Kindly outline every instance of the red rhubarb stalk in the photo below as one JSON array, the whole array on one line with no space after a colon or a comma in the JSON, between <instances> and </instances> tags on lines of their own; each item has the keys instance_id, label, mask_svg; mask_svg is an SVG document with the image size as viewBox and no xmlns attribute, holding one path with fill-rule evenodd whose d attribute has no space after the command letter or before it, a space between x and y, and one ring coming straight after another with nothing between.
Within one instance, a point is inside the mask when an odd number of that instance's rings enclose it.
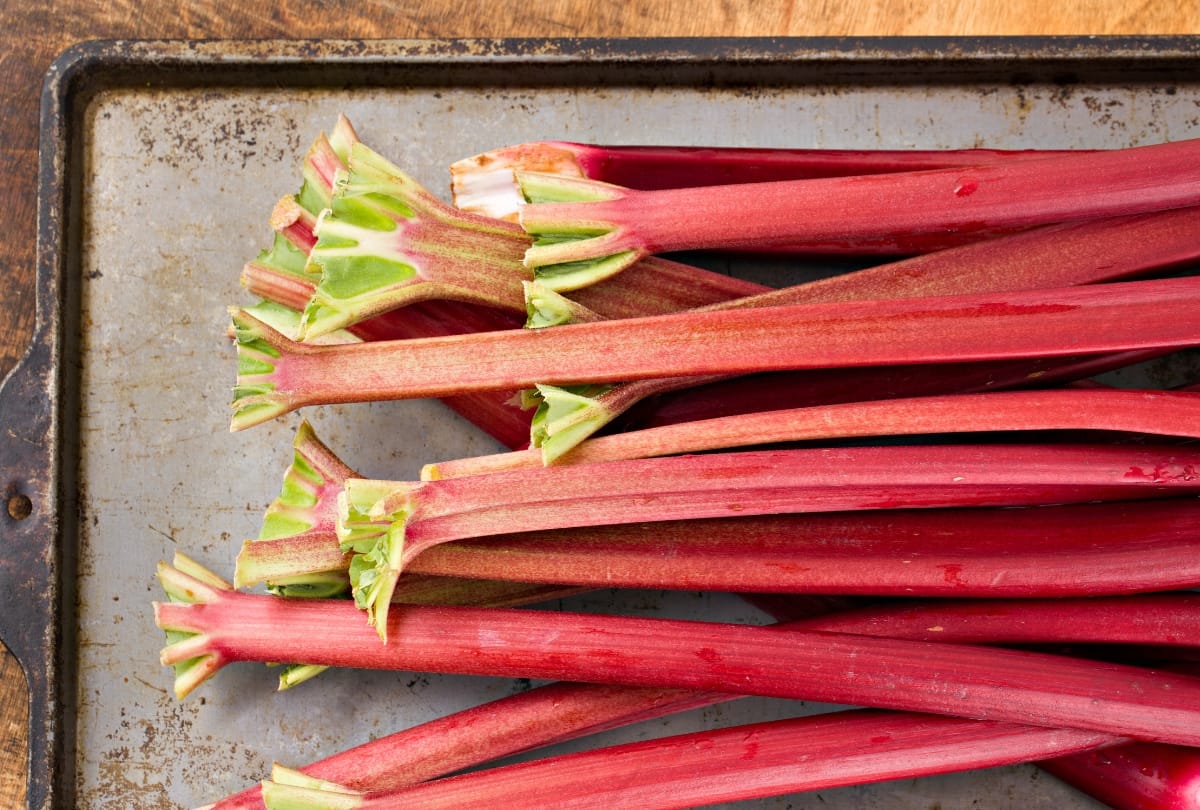
<instances>
[{"instance_id":1,"label":"red rhubarb stalk","mask_svg":"<svg viewBox=\"0 0 1200 810\"><path fill-rule=\"evenodd\" d=\"M383 790L413 784L516 753L671 714L735 699L737 695L676 689L644 688L575 683L554 683L514 694L370 741L299 769L307 777L336 783L355 790ZM809 599L793 599L789 607L792 616L801 618L842 608L844 600L817 597ZM256 786L207 807L203 810L231 810L262 807L260 787Z\"/></svg>"},{"instance_id":2,"label":"red rhubarb stalk","mask_svg":"<svg viewBox=\"0 0 1200 810\"><path fill-rule=\"evenodd\" d=\"M689 807L1030 761L1065 751L1076 752L1114 744L1114 737L1087 731L1036 728L921 715L862 711L842 712L719 729L621 745L472 773L393 791L356 795L328 785L316 787L283 768L262 787L268 810L330 810L334 808L372 810L419 807L432 810L468 807L543 808L551 795L554 808L639 807L648 810Z\"/></svg>"},{"instance_id":3,"label":"red rhubarb stalk","mask_svg":"<svg viewBox=\"0 0 1200 810\"><path fill-rule=\"evenodd\" d=\"M1152 743L1134 742L1110 749L1049 759L1039 763L1042 768L1071 785L1117 810L1194 810L1200 803L1200 752L1195 748Z\"/></svg>"},{"instance_id":4,"label":"red rhubarb stalk","mask_svg":"<svg viewBox=\"0 0 1200 810\"><path fill-rule=\"evenodd\" d=\"M646 191L537 173L517 173L524 197L532 203L521 208L521 225L539 240L526 254L525 263L558 290L575 289L616 273L645 255L678 250L790 245L807 245L818 251L861 244L907 253L921 237L943 234L979 234L992 230L1141 213L1200 205L1200 139L1108 151L1062 155L983 166L888 174Z\"/></svg>"},{"instance_id":5,"label":"red rhubarb stalk","mask_svg":"<svg viewBox=\"0 0 1200 810\"><path fill-rule=\"evenodd\" d=\"M1200 679L1138 668L1021 651L737 625L492 608L400 607L390 614L388 640L382 645L352 604L341 600L288 599L235 592L190 578L164 565L159 574L170 595L199 603L155 603L156 622L163 630L188 635L162 649L163 665L180 665L175 688L181 697L226 664L239 661L307 660L320 665L553 679L729 692L941 714L1052 727L1078 728L1141 739L1189 745L1200 745Z\"/></svg>"},{"instance_id":6,"label":"red rhubarb stalk","mask_svg":"<svg viewBox=\"0 0 1200 810\"><path fill-rule=\"evenodd\" d=\"M1170 352L1163 350L1143 350L1115 354L968 363L832 369L760 374L725 379L719 382L641 400L613 423L626 430L667 425L754 412L883 399L1047 387L1072 382L1155 359Z\"/></svg>"},{"instance_id":7,"label":"red rhubarb stalk","mask_svg":"<svg viewBox=\"0 0 1200 810\"><path fill-rule=\"evenodd\" d=\"M498 536L434 546L411 561L409 571L485 578L555 582L595 587L942 597L1046 597L1093 596L1200 587L1200 508L1191 498L1146 502L1055 506L1033 509L901 510L656 523Z\"/></svg>"},{"instance_id":8,"label":"red rhubarb stalk","mask_svg":"<svg viewBox=\"0 0 1200 810\"><path fill-rule=\"evenodd\" d=\"M1062 289L712 311L563 326L547 330L519 330L413 341L386 341L340 346L306 346L289 340L239 310L232 311L238 341L239 371L234 400L233 429L241 429L305 405L451 395L473 391L532 387L537 384L568 385L687 375L733 374L796 368L822 368L1061 356L1189 346L1200 343L1200 278L1174 278Z\"/></svg>"},{"instance_id":9,"label":"red rhubarb stalk","mask_svg":"<svg viewBox=\"0 0 1200 810\"><path fill-rule=\"evenodd\" d=\"M1014 506L1151 497L1200 491L1200 455L1185 448L1048 445L960 446L882 446L723 453L529 469L456 479L415 483L349 479L339 500L338 533L343 548L356 552L349 567L357 601L383 633L393 583L411 559L438 543L510 532L670 520L807 512L967 506Z\"/></svg>"},{"instance_id":10,"label":"red rhubarb stalk","mask_svg":"<svg viewBox=\"0 0 1200 810\"><path fill-rule=\"evenodd\" d=\"M904 298L1071 286L1119 279L1154 268L1174 268L1200 259L1200 207L1139 216L1053 226L961 248L952 249L715 305L711 309L722 309L891 298ZM707 378L688 377L642 380L592 392L564 391L545 385L538 386L544 401L533 421L532 445L542 448L544 460L549 462L644 398L715 381ZM537 284L528 289L532 326L599 320L596 316ZM863 396L873 385L854 385L855 399L883 397ZM943 383L954 370L938 369L931 375Z\"/></svg>"},{"instance_id":11,"label":"red rhubarb stalk","mask_svg":"<svg viewBox=\"0 0 1200 810\"><path fill-rule=\"evenodd\" d=\"M593 684L555 683L506 697L373 740L300 769L307 777L335 782L353 790L386 790L422 782L494 759L640 721L734 699L729 694L649 687L639 688ZM207 806L204 810L257 810L264 806L259 785Z\"/></svg>"},{"instance_id":12,"label":"red rhubarb stalk","mask_svg":"<svg viewBox=\"0 0 1200 810\"><path fill-rule=\"evenodd\" d=\"M796 515L662 522L508 534L432 546L405 564L410 574L580 586L790 593L840 593L877 596L1050 597L1116 594L1200 587L1200 517L1194 500L1168 499L1160 503L1067 505L1028 510L894 510L862 514ZM246 542L237 558L238 583L246 586L265 580L288 594L320 572L340 572L338 587L347 586L348 555L341 553L332 525L325 536Z\"/></svg>"},{"instance_id":13,"label":"red rhubarb stalk","mask_svg":"<svg viewBox=\"0 0 1200 810\"><path fill-rule=\"evenodd\" d=\"M811 514L626 524L500 535L433 546L411 561L407 569L414 574L584 586L731 591L1033 597L1114 594L1200 586L1200 509L1193 498L1170 498L1144 502L1056 506L1033 509L888 510L860 513ZM245 543L239 555L234 582L240 588L267 581L281 594L313 593L312 576L335 573L338 592L346 586L350 555L342 551L337 540L337 500L348 478L357 476L302 422L280 494L266 511L259 539Z\"/></svg>"},{"instance_id":14,"label":"red rhubarb stalk","mask_svg":"<svg viewBox=\"0 0 1200 810\"><path fill-rule=\"evenodd\" d=\"M957 600L872 606L801 621L792 626L812 630L953 643L1018 645L1050 643L1111 644L1200 647L1200 594L1178 593L1083 599L1023 600L988 599L964 601Z\"/></svg>"},{"instance_id":15,"label":"red rhubarb stalk","mask_svg":"<svg viewBox=\"0 0 1200 810\"><path fill-rule=\"evenodd\" d=\"M453 163L450 167L454 203L459 208L495 218L515 220L524 200L514 180L513 171L529 171L595 180L642 190L874 174L972 166L1057 155L1054 150L1003 150L981 149L940 150L838 149L786 149L698 146L650 146L598 145L557 141L540 141L499 148Z\"/></svg>"},{"instance_id":16,"label":"red rhubarb stalk","mask_svg":"<svg viewBox=\"0 0 1200 810\"><path fill-rule=\"evenodd\" d=\"M1200 438L1200 397L1196 393L1107 389L1057 390L1003 392L861 402L812 408L762 412L602 436L585 441L556 459L563 463L589 463L690 453L783 442L873 436L894 436L945 433L1050 430L1106 430ZM426 465L421 477L433 480L540 466L544 455L536 448L521 451L453 460Z\"/></svg>"}]
</instances>

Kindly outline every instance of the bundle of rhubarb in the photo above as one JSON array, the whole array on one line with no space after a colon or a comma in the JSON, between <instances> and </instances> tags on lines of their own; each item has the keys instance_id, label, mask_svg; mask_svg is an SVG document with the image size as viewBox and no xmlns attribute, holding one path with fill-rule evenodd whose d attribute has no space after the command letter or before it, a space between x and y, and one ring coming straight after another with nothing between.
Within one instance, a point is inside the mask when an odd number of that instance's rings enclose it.
<instances>
[{"instance_id":1,"label":"bundle of rhubarb","mask_svg":"<svg viewBox=\"0 0 1200 810\"><path fill-rule=\"evenodd\" d=\"M308 405L438 397L511 450L477 458L430 459L418 482L362 477L301 422L281 493L237 558L233 585L184 556L158 570L169 600L154 607L181 699L229 662L285 662L280 686L293 686L331 667L383 668L546 680L546 685L391 735L296 770L280 767L263 783L212 807L686 807L1031 761L1115 807L1185 807L1196 798L1200 736L1200 557L1200 392L1178 387L1118 388L1095 377L1200 346L1200 220L1200 140L1098 152L861 152L607 147L538 142L499 150L454 165L454 208L363 144L345 118L307 154L302 189L274 208L275 245L244 268L243 284L263 302L230 310L239 359L231 425L237 431ZM588 734L748 695L862 707L485 767L494 760ZM533 610L523 606L598 587L737 592L780 623L762 626ZM773 289L657 255L686 249L812 265L815 256L855 254L867 268Z\"/></svg>"}]
</instances>

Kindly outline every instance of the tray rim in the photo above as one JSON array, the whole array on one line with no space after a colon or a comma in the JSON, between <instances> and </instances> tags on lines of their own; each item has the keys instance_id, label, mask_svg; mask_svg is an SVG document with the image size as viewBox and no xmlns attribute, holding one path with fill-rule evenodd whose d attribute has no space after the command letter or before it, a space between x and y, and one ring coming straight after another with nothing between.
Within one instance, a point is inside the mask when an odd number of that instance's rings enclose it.
<instances>
[{"instance_id":1,"label":"tray rim","mask_svg":"<svg viewBox=\"0 0 1200 810\"><path fill-rule=\"evenodd\" d=\"M267 40L95 40L71 46L50 66L43 85L40 116L35 324L29 348L0 385L0 441L13 472L5 472L5 495L26 494L35 505L34 514L20 522L0 515L0 636L23 666L30 694L27 793L29 808L69 807L74 793L75 590L78 504L78 340L81 314L79 224L84 203L77 169L86 139L82 119L96 95L103 90L225 87L342 88L395 85L399 77L416 72L426 86L513 84L513 65L531 66L533 78L520 84L626 83L652 65L673 66L678 86L737 84L766 70L788 82L828 82L875 78L875 84L999 81L1012 85L1034 82L1075 83L1082 72L1090 77L1120 77L1128 84L1200 78L1200 35L1153 36L823 37L702 38ZM431 79L419 73L437 67Z\"/></svg>"}]
</instances>

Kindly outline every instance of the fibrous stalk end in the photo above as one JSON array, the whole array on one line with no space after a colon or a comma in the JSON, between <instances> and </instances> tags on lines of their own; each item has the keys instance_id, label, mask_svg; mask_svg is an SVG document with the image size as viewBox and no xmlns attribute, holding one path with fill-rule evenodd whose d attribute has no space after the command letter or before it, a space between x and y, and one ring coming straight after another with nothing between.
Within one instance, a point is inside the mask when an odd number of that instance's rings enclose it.
<instances>
[{"instance_id":1,"label":"fibrous stalk end","mask_svg":"<svg viewBox=\"0 0 1200 810\"><path fill-rule=\"evenodd\" d=\"M183 699L225 664L217 654L208 648L208 639L184 619L168 617L168 605L154 603L156 625L165 632L167 644L160 653L161 663L174 667L174 692L177 699ZM232 586L217 575L183 554L176 553L173 564L160 562L157 568L158 578L171 604L206 604L216 601L225 592L232 591Z\"/></svg>"},{"instance_id":2,"label":"fibrous stalk end","mask_svg":"<svg viewBox=\"0 0 1200 810\"><path fill-rule=\"evenodd\" d=\"M274 376L279 358L287 351L298 345L242 308L231 307L229 311L232 323L237 353L237 381L233 392L231 430L236 431L267 421L290 411L295 407L286 394L277 391Z\"/></svg>"},{"instance_id":3,"label":"fibrous stalk end","mask_svg":"<svg viewBox=\"0 0 1200 810\"><path fill-rule=\"evenodd\" d=\"M353 554L348 571L356 605L367 612L368 623L376 628L381 640L387 641L387 615L397 580L402 572L406 523L411 510L407 493L414 484L360 479L348 480L339 500L337 531L342 550ZM391 510L381 514L378 506L386 500Z\"/></svg>"},{"instance_id":4,"label":"fibrous stalk end","mask_svg":"<svg viewBox=\"0 0 1200 810\"><path fill-rule=\"evenodd\" d=\"M605 385L563 387L540 384L537 389L542 399L531 425L531 445L540 448L544 464L551 464L613 419L614 415L605 405L601 397L613 388Z\"/></svg>"}]
</instances>

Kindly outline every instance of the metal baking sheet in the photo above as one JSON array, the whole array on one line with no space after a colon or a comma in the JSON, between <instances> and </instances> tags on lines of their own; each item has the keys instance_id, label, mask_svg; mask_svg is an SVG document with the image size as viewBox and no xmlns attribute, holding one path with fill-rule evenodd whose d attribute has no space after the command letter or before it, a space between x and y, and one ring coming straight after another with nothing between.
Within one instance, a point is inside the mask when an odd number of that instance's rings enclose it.
<instances>
[{"instance_id":1,"label":"metal baking sheet","mask_svg":"<svg viewBox=\"0 0 1200 810\"><path fill-rule=\"evenodd\" d=\"M163 635L154 628L148 603L159 595L153 565L180 549L228 576L240 541L254 535L288 461L296 415L235 435L227 431L234 356L225 335L227 304L249 301L237 282L241 264L270 242L265 217L278 197L296 190L298 163L312 137L344 111L366 141L437 192L447 189L447 163L498 145L533 140L825 147L1111 147L1200 136L1200 60L1195 38L1146 39L461 41L193 43L96 43L75 48L56 63L46 84L42 154L37 330L31 352L0 390L0 466L6 498L29 498L30 517L0 517L0 634L26 667L32 692L30 807L161 808L200 805L261 779L273 760L300 765L373 737L527 687L528 683L396 673L333 672L288 693L276 694L272 673L258 666L230 667L181 705L170 694L170 673L156 662ZM319 434L355 468L382 477L414 476L424 461L495 450L495 443L432 401L308 409ZM741 805L766 808L1082 808L1099 806L1030 766L792 796ZM604 593L573 599L566 607L759 622L763 616L720 594ZM748 700L602 736L611 742L824 709L796 702Z\"/></svg>"}]
</instances>

